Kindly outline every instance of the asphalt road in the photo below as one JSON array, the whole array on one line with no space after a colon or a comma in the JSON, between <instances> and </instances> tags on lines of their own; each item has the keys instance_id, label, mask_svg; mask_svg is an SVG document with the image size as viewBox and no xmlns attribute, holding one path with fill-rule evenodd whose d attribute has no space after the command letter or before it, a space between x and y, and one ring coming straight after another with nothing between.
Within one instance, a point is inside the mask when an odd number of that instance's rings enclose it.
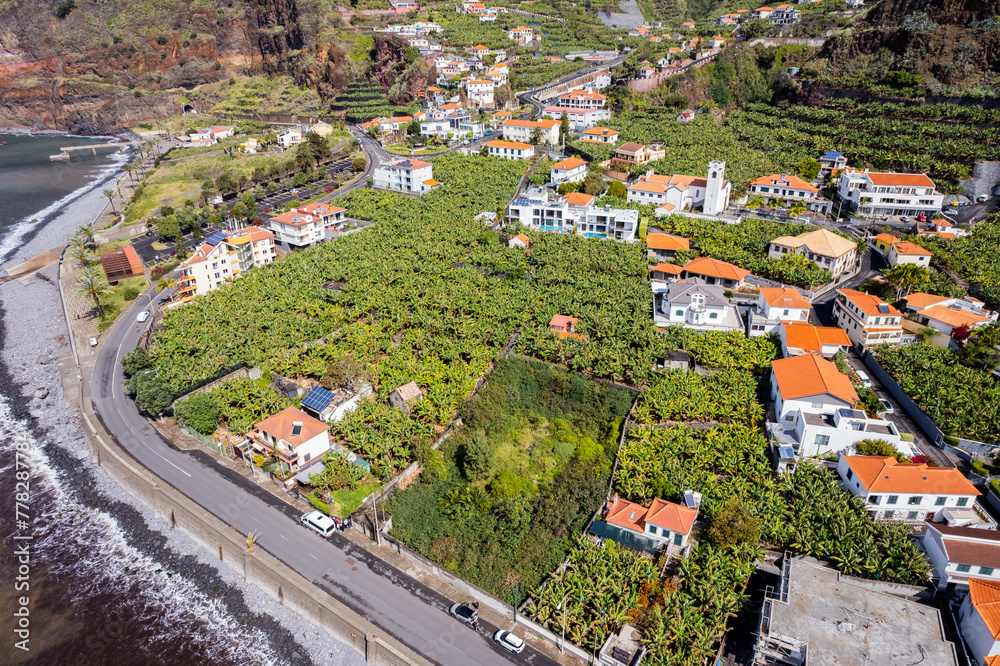
<instances>
[{"instance_id":1,"label":"asphalt road","mask_svg":"<svg viewBox=\"0 0 1000 666\"><path fill-rule=\"evenodd\" d=\"M328 542L299 524L295 510L242 477L222 468L203 452L179 450L166 442L138 411L126 394L119 360L135 346L145 325L136 322L137 313L146 308L152 289L133 305L110 331L96 361L92 382L92 399L98 418L115 440L141 464L242 534L260 532L259 546L429 660L441 665L523 663L541 666L558 663L529 647L516 657L503 651L490 639L495 628L485 623L479 633L459 623L446 612L452 603L466 599L450 600L361 549L337 533ZM155 310L166 300L161 298L152 303Z\"/></svg>"},{"instance_id":2,"label":"asphalt road","mask_svg":"<svg viewBox=\"0 0 1000 666\"><path fill-rule=\"evenodd\" d=\"M966 226L972 223L973 218L977 223L983 220L990 214L1000 208L1000 195L996 195L984 202L955 207L946 206L942 212L961 226ZM949 200L946 196L946 202Z\"/></svg>"}]
</instances>

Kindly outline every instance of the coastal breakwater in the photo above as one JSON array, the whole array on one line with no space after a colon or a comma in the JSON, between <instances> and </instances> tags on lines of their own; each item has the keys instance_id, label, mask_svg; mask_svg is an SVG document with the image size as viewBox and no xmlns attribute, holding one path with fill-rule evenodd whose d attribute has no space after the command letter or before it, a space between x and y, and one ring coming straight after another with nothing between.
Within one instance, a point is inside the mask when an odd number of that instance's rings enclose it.
<instances>
[{"instance_id":1,"label":"coastal breakwater","mask_svg":"<svg viewBox=\"0 0 1000 666\"><path fill-rule=\"evenodd\" d=\"M431 664L396 639L385 635L372 623L259 547L247 553L247 538L174 488L166 484L131 458L106 431L94 411L89 394L90 377L85 377L73 392L80 391L80 409L83 416L85 436L101 468L124 489L188 536L276 602L306 618L363 655L368 664L383 666L423 666ZM240 510L237 503L221 507L224 512Z\"/></svg>"}]
</instances>

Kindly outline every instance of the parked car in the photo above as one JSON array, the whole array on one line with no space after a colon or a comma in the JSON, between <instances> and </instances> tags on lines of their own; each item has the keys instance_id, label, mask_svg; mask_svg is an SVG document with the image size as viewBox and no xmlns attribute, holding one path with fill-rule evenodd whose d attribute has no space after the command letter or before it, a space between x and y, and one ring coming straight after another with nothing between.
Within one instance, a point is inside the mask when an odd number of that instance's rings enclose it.
<instances>
[{"instance_id":1,"label":"parked car","mask_svg":"<svg viewBox=\"0 0 1000 666\"><path fill-rule=\"evenodd\" d=\"M493 134L494 132L492 129L485 131L485 135L489 136Z\"/></svg>"},{"instance_id":2,"label":"parked car","mask_svg":"<svg viewBox=\"0 0 1000 666\"><path fill-rule=\"evenodd\" d=\"M984 202L989 200L990 196L991 195L985 194L978 196L977 198L977 202Z\"/></svg>"},{"instance_id":3,"label":"parked car","mask_svg":"<svg viewBox=\"0 0 1000 666\"><path fill-rule=\"evenodd\" d=\"M509 631L499 630L493 636L493 640L505 649L515 654L521 653L525 646L524 641Z\"/></svg>"},{"instance_id":4,"label":"parked car","mask_svg":"<svg viewBox=\"0 0 1000 666\"><path fill-rule=\"evenodd\" d=\"M448 612L462 622L471 626L475 626L478 622L478 611L472 607L471 603L465 602L467 603L456 604L452 605Z\"/></svg>"},{"instance_id":5,"label":"parked car","mask_svg":"<svg viewBox=\"0 0 1000 666\"><path fill-rule=\"evenodd\" d=\"M335 530L335 524L332 518L318 511L313 511L303 515L300 519L300 523L319 534L325 538L330 536Z\"/></svg>"},{"instance_id":6,"label":"parked car","mask_svg":"<svg viewBox=\"0 0 1000 666\"><path fill-rule=\"evenodd\" d=\"M150 313L147 309L147 311L141 311L137 317L137 322L141 323L147 321L150 315Z\"/></svg>"},{"instance_id":7,"label":"parked car","mask_svg":"<svg viewBox=\"0 0 1000 666\"><path fill-rule=\"evenodd\" d=\"M891 403L884 399L879 399L882 406L881 412L885 414L894 414L894 408Z\"/></svg>"},{"instance_id":8,"label":"parked car","mask_svg":"<svg viewBox=\"0 0 1000 666\"><path fill-rule=\"evenodd\" d=\"M866 388L871 388L872 384L869 376L865 372L858 370L856 373L861 384Z\"/></svg>"},{"instance_id":9,"label":"parked car","mask_svg":"<svg viewBox=\"0 0 1000 666\"><path fill-rule=\"evenodd\" d=\"M908 222L910 221L910 217L904 215L899 218L901 222Z\"/></svg>"},{"instance_id":10,"label":"parked car","mask_svg":"<svg viewBox=\"0 0 1000 666\"><path fill-rule=\"evenodd\" d=\"M927 217L925 214L921 214L916 217L917 221L922 223L927 221Z\"/></svg>"}]
</instances>

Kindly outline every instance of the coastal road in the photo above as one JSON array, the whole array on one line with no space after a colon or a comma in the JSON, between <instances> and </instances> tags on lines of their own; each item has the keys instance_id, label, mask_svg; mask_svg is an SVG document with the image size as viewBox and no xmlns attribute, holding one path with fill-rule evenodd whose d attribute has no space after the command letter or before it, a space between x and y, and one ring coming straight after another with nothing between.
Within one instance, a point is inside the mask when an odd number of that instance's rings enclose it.
<instances>
[{"instance_id":1,"label":"coastal road","mask_svg":"<svg viewBox=\"0 0 1000 666\"><path fill-rule=\"evenodd\" d=\"M149 292L125 313L109 333L96 360L91 386L93 406L103 426L135 460L208 511L243 534L253 531L261 534L258 545L431 662L442 665L526 663L535 666L554 666L557 662L529 647L516 657L502 650L490 639L495 628L484 623L480 633L462 625L447 613L449 605L466 599L449 600L336 533L328 542L299 524L296 510L244 478L222 467L202 452L181 450L168 443L140 413L126 393L119 360L135 347L145 326L136 322L136 316L155 295Z\"/></svg>"}]
</instances>

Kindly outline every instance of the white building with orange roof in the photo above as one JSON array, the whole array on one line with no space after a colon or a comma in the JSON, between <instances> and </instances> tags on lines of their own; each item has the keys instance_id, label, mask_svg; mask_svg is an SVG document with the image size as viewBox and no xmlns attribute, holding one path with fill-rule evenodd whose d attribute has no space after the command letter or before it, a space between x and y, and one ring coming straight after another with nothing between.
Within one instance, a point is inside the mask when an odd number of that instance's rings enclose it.
<instances>
[{"instance_id":1,"label":"white building with orange roof","mask_svg":"<svg viewBox=\"0 0 1000 666\"><path fill-rule=\"evenodd\" d=\"M484 143L487 148L489 156L498 157L505 159L532 159L534 156L534 146L523 142L511 141L494 140Z\"/></svg>"},{"instance_id":2,"label":"white building with orange roof","mask_svg":"<svg viewBox=\"0 0 1000 666\"><path fill-rule=\"evenodd\" d=\"M769 258L779 258L789 254L800 255L820 268L827 270L835 277L852 270L857 262L857 243L825 229L818 229L793 236L783 236L771 240L768 254Z\"/></svg>"},{"instance_id":3,"label":"white building with orange roof","mask_svg":"<svg viewBox=\"0 0 1000 666\"><path fill-rule=\"evenodd\" d=\"M509 239L508 244L508 248L528 248L530 245L530 241L529 237L522 233L519 233Z\"/></svg>"},{"instance_id":4,"label":"white building with orange roof","mask_svg":"<svg viewBox=\"0 0 1000 666\"><path fill-rule=\"evenodd\" d=\"M582 132L580 142L586 142L608 144L613 144L617 142L619 135L618 131L605 127L593 127Z\"/></svg>"},{"instance_id":5,"label":"white building with orange roof","mask_svg":"<svg viewBox=\"0 0 1000 666\"><path fill-rule=\"evenodd\" d=\"M656 216L662 216L676 211L689 210L701 206L705 215L717 215L725 211L729 204L731 192L731 183L725 179L725 162L713 161L709 163L709 177L698 177L680 174L668 176L657 175L652 169L627 187L627 201L657 206ZM670 204L673 208L661 208L664 204Z\"/></svg>"},{"instance_id":6,"label":"white building with orange roof","mask_svg":"<svg viewBox=\"0 0 1000 666\"><path fill-rule=\"evenodd\" d=\"M749 18L756 19L766 19L770 17L774 10L768 6L762 6L752 11Z\"/></svg>"},{"instance_id":7,"label":"white building with orange roof","mask_svg":"<svg viewBox=\"0 0 1000 666\"><path fill-rule=\"evenodd\" d=\"M330 232L340 231L346 209L317 202L289 210L282 214L272 217L269 222L269 228L274 234L277 242L291 248L305 248L325 240Z\"/></svg>"},{"instance_id":8,"label":"white building with orange roof","mask_svg":"<svg viewBox=\"0 0 1000 666\"><path fill-rule=\"evenodd\" d=\"M851 342L845 331L836 327L815 326L804 322L789 322L781 322L777 330L782 347L783 355L787 357L809 354L814 354L828 359L832 358L840 351L846 351L851 347Z\"/></svg>"},{"instance_id":9,"label":"white building with orange roof","mask_svg":"<svg viewBox=\"0 0 1000 666\"><path fill-rule=\"evenodd\" d=\"M578 89L580 90L573 90L558 97L558 106L573 109L602 109L606 107L607 97L591 90Z\"/></svg>"},{"instance_id":10,"label":"white building with orange roof","mask_svg":"<svg viewBox=\"0 0 1000 666\"><path fill-rule=\"evenodd\" d=\"M726 39L719 35L712 36L709 41L710 48L717 49L722 48L725 44Z\"/></svg>"},{"instance_id":11,"label":"white building with orange roof","mask_svg":"<svg viewBox=\"0 0 1000 666\"><path fill-rule=\"evenodd\" d=\"M650 262L661 262L672 261L675 257L677 252L682 251L686 252L690 251L690 240L684 237L670 234L660 233L650 233L646 235L647 255Z\"/></svg>"},{"instance_id":12,"label":"white building with orange roof","mask_svg":"<svg viewBox=\"0 0 1000 666\"><path fill-rule=\"evenodd\" d=\"M535 121L511 118L502 124L503 138L507 141L512 141L524 143L529 143L536 130L540 133L542 143L553 145L559 144L559 136L560 124L556 120L548 119L543 119Z\"/></svg>"},{"instance_id":13,"label":"white building with orange roof","mask_svg":"<svg viewBox=\"0 0 1000 666\"><path fill-rule=\"evenodd\" d=\"M687 21L680 24L680 28L686 30L693 29L696 27L696 23L689 21Z\"/></svg>"},{"instance_id":14,"label":"white building with orange roof","mask_svg":"<svg viewBox=\"0 0 1000 666\"><path fill-rule=\"evenodd\" d=\"M374 188L394 190L411 194L421 195L437 187L439 183L433 179L433 167L429 162L408 158L380 165L375 172L373 182Z\"/></svg>"},{"instance_id":15,"label":"white building with orange roof","mask_svg":"<svg viewBox=\"0 0 1000 666\"><path fill-rule=\"evenodd\" d=\"M887 258L888 262L891 266L895 266L905 264L911 264L924 267L929 267L933 253L919 245L906 241L897 241L891 245Z\"/></svg>"},{"instance_id":16,"label":"white building with orange roof","mask_svg":"<svg viewBox=\"0 0 1000 666\"><path fill-rule=\"evenodd\" d=\"M532 28L524 26L520 26L507 31L508 38L522 44L532 41L534 38L534 33Z\"/></svg>"},{"instance_id":17,"label":"white building with orange roof","mask_svg":"<svg viewBox=\"0 0 1000 666\"><path fill-rule=\"evenodd\" d=\"M554 233L574 233L585 237L631 241L636 238L639 222L638 211L631 209L619 209L608 206L598 207L594 205L595 197L581 192L569 193L561 197L544 188L532 188L513 200L507 207L507 216L510 221L516 221L531 229Z\"/></svg>"},{"instance_id":18,"label":"white building with orange roof","mask_svg":"<svg viewBox=\"0 0 1000 666\"><path fill-rule=\"evenodd\" d=\"M557 186L563 183L575 183L584 181L588 172L588 163L581 159L575 157L571 157L555 163L551 166L550 175L550 181L553 185Z\"/></svg>"},{"instance_id":19,"label":"white building with orange roof","mask_svg":"<svg viewBox=\"0 0 1000 666\"><path fill-rule=\"evenodd\" d=\"M293 407L289 407L255 424L255 428L246 435L249 444L258 453L274 455L287 465L293 472L317 458L321 458L330 448L331 438L327 424Z\"/></svg>"},{"instance_id":20,"label":"white building with orange roof","mask_svg":"<svg viewBox=\"0 0 1000 666\"><path fill-rule=\"evenodd\" d=\"M797 22L800 16L800 11L787 4L783 4L775 7L768 19L772 23L778 26L791 24Z\"/></svg>"},{"instance_id":21,"label":"white building with orange roof","mask_svg":"<svg viewBox=\"0 0 1000 666\"><path fill-rule=\"evenodd\" d=\"M493 81L482 79L468 79L462 83L465 90L466 98L470 105L474 107L488 107L492 108L494 105L494 91L495 85Z\"/></svg>"},{"instance_id":22,"label":"white building with orange roof","mask_svg":"<svg viewBox=\"0 0 1000 666\"><path fill-rule=\"evenodd\" d=\"M815 354L804 354L772 361L771 396L774 401L776 422L767 424L771 439L779 446L790 446L797 460L841 452L863 439L880 439L888 442L906 456L913 455L909 445L902 441L898 430L892 422L867 417L864 411L857 409L859 398L849 378L838 370L834 363Z\"/></svg>"},{"instance_id":23,"label":"white building with orange roof","mask_svg":"<svg viewBox=\"0 0 1000 666\"><path fill-rule=\"evenodd\" d=\"M812 313L812 306L809 300L796 289L787 287L761 287L756 306L748 318L748 335L752 337L767 335L776 332L782 323L787 322L809 323Z\"/></svg>"},{"instance_id":24,"label":"white building with orange roof","mask_svg":"<svg viewBox=\"0 0 1000 666\"><path fill-rule=\"evenodd\" d=\"M969 297L961 299L944 297L918 292L910 294L905 298L906 304L904 309L917 323L934 329L949 337L956 328L965 327L972 329L990 324L998 320L998 313L985 309L983 301Z\"/></svg>"},{"instance_id":25,"label":"white building with orange roof","mask_svg":"<svg viewBox=\"0 0 1000 666\"><path fill-rule=\"evenodd\" d=\"M890 520L921 523L932 521L958 526L996 525L981 508L976 506L978 497L982 494L963 473L954 467L933 467L926 464L900 463L892 456L870 456L844 455L838 460L837 471L845 488L864 502L869 515L873 520Z\"/></svg>"},{"instance_id":26,"label":"white building with orange roof","mask_svg":"<svg viewBox=\"0 0 1000 666\"><path fill-rule=\"evenodd\" d=\"M580 108L557 106L548 106L543 108L543 114L550 117L554 120L561 122L563 115L567 117L571 129L575 131L579 131L594 127L597 124L610 119L611 115L610 109L601 108L584 109Z\"/></svg>"},{"instance_id":27,"label":"white building with orange roof","mask_svg":"<svg viewBox=\"0 0 1000 666\"><path fill-rule=\"evenodd\" d=\"M760 195L768 203L777 201L783 204L793 205L800 201L806 203L808 210L822 214L829 213L832 207L832 203L820 194L820 190L809 183L796 176L788 174L773 174L759 178L751 183L748 196Z\"/></svg>"},{"instance_id":28,"label":"white building with orange roof","mask_svg":"<svg viewBox=\"0 0 1000 666\"><path fill-rule=\"evenodd\" d=\"M894 307L874 296L852 289L838 289L833 314L836 325L845 330L854 345L864 348L881 344L901 345L903 331L901 324L902 314Z\"/></svg>"},{"instance_id":29,"label":"white building with orange roof","mask_svg":"<svg viewBox=\"0 0 1000 666\"><path fill-rule=\"evenodd\" d=\"M232 232L217 232L196 248L190 257L180 264L177 293L182 303L194 297L203 295L217 288L226 282L237 278L252 268L273 262L276 258L275 235L270 231L256 227L248 227Z\"/></svg>"},{"instance_id":30,"label":"white building with orange roof","mask_svg":"<svg viewBox=\"0 0 1000 666\"><path fill-rule=\"evenodd\" d=\"M697 257L688 262L684 267L683 278L691 277L704 279L708 285L719 285L729 289L742 287L746 278L751 272L727 262L707 257Z\"/></svg>"},{"instance_id":31,"label":"white building with orange roof","mask_svg":"<svg viewBox=\"0 0 1000 666\"><path fill-rule=\"evenodd\" d=\"M1000 532L980 527L969 527L951 526L938 523L927 523L927 529L922 545L934 568L934 577L939 588L968 588L973 578L1000 585Z\"/></svg>"},{"instance_id":32,"label":"white building with orange roof","mask_svg":"<svg viewBox=\"0 0 1000 666\"><path fill-rule=\"evenodd\" d=\"M970 656L975 666L1000 666L1000 581L985 577L970 577L968 581L969 593L963 601L959 609L958 616L961 634L969 648ZM993 569L999 567L986 567Z\"/></svg>"},{"instance_id":33,"label":"white building with orange roof","mask_svg":"<svg viewBox=\"0 0 1000 666\"><path fill-rule=\"evenodd\" d=\"M848 167L841 173L838 188L839 196L862 215L892 216L937 215L943 206L944 195L937 192L934 182L924 174L907 174L861 171Z\"/></svg>"},{"instance_id":34,"label":"white building with orange roof","mask_svg":"<svg viewBox=\"0 0 1000 666\"><path fill-rule=\"evenodd\" d=\"M653 541L652 545L639 542L639 548L651 552L664 546L678 548L683 548L688 544L688 540L698 515L698 509L666 501L655 497L648 508L640 504L622 499L616 493L606 504L602 513L602 520L614 529L624 530L644 540Z\"/></svg>"}]
</instances>

